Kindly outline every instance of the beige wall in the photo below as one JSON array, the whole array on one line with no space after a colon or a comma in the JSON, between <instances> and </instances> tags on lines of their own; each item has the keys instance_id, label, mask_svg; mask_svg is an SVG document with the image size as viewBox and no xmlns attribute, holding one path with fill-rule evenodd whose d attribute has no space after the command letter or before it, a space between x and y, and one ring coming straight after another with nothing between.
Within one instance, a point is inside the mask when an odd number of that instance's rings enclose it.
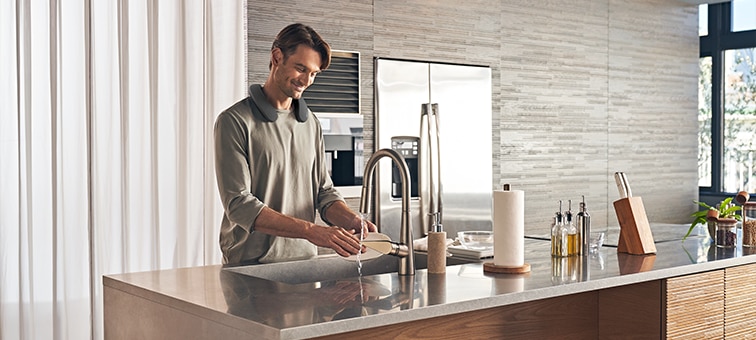
<instances>
[{"instance_id":1,"label":"beige wall","mask_svg":"<svg viewBox=\"0 0 756 340\"><path fill-rule=\"evenodd\" d=\"M697 87L698 63L697 7L668 0L627 1L622 0L506 1L468 1L461 7L457 1L383 0L345 0L289 1L255 0L248 3L248 78L250 82L263 82L267 76L268 54L273 36L288 23L301 22L312 26L331 43L334 49L361 52L362 102L367 150L372 150L373 112L373 57L384 57L484 65L491 66L493 73L493 175L495 187L505 182L526 191L526 227L529 233L546 233L559 199L572 199L575 212L581 195L585 197L595 225L616 224L612 201L618 198L612 175L615 170L627 173L635 195L643 197L649 219L658 222L685 223L695 208L691 201L697 198Z\"/></svg>"}]
</instances>

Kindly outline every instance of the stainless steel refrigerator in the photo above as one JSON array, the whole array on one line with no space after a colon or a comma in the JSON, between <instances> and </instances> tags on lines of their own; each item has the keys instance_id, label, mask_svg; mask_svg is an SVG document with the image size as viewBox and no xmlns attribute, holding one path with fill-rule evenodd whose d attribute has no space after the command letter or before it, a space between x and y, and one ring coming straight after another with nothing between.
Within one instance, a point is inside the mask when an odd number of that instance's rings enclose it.
<instances>
[{"instance_id":1,"label":"stainless steel refrigerator","mask_svg":"<svg viewBox=\"0 0 756 340\"><path fill-rule=\"evenodd\" d=\"M393 148L405 156L409 166L412 179L411 213L415 239L428 233L430 213L437 207L441 209L441 223L450 238L455 237L458 231L471 230L491 230L492 178L492 114L491 71L489 67L410 61L379 58L375 59L375 149ZM392 176L392 163L382 159L377 170L377 188L373 190L376 214L374 218L382 232L394 238L399 238L401 203L398 175ZM435 191L429 192L430 174L423 167L422 161L427 154L428 136L426 126L421 132L421 115L423 108L429 109L430 104L436 104L438 125L437 170L439 182Z\"/></svg>"}]
</instances>

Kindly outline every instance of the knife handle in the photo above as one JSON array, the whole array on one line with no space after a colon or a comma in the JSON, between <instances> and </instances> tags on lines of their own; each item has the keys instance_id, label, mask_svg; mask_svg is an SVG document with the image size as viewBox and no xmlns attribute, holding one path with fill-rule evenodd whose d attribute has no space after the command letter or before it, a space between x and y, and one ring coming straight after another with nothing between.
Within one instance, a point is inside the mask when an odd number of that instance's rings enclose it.
<instances>
[{"instance_id":1,"label":"knife handle","mask_svg":"<svg viewBox=\"0 0 756 340\"><path fill-rule=\"evenodd\" d=\"M632 197L632 191L629 185L629 182L625 173L623 172L621 172L621 176L624 187L627 197Z\"/></svg>"},{"instance_id":2,"label":"knife handle","mask_svg":"<svg viewBox=\"0 0 756 340\"><path fill-rule=\"evenodd\" d=\"M623 173L619 172L615 172L614 174L614 178L618 189L620 198L627 198L628 194L622 178Z\"/></svg>"}]
</instances>

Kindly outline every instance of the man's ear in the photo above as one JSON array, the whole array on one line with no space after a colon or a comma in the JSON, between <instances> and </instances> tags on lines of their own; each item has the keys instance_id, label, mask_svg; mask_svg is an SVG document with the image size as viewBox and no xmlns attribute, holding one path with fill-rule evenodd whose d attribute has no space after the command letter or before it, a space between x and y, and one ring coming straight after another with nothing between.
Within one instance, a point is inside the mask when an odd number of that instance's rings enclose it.
<instances>
[{"instance_id":1,"label":"man's ear","mask_svg":"<svg viewBox=\"0 0 756 340\"><path fill-rule=\"evenodd\" d=\"M271 52L271 64L275 66L279 65L283 60L283 54L280 48L276 47Z\"/></svg>"}]
</instances>

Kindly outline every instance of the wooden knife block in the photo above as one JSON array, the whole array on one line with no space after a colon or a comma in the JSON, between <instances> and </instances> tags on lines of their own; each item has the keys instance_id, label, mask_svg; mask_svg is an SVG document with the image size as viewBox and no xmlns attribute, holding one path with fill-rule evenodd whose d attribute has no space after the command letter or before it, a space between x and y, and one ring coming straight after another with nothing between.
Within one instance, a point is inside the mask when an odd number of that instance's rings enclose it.
<instances>
[{"instance_id":1,"label":"wooden knife block","mask_svg":"<svg viewBox=\"0 0 756 340\"><path fill-rule=\"evenodd\" d=\"M655 254L645 255L634 255L622 253L617 253L620 274L623 275L651 271L653 268L656 256Z\"/></svg>"},{"instance_id":2,"label":"wooden knife block","mask_svg":"<svg viewBox=\"0 0 756 340\"><path fill-rule=\"evenodd\" d=\"M637 255L643 255L656 253L654 241L641 197L636 196L632 197L623 198L613 202L620 227L620 234L617 251Z\"/></svg>"}]
</instances>

